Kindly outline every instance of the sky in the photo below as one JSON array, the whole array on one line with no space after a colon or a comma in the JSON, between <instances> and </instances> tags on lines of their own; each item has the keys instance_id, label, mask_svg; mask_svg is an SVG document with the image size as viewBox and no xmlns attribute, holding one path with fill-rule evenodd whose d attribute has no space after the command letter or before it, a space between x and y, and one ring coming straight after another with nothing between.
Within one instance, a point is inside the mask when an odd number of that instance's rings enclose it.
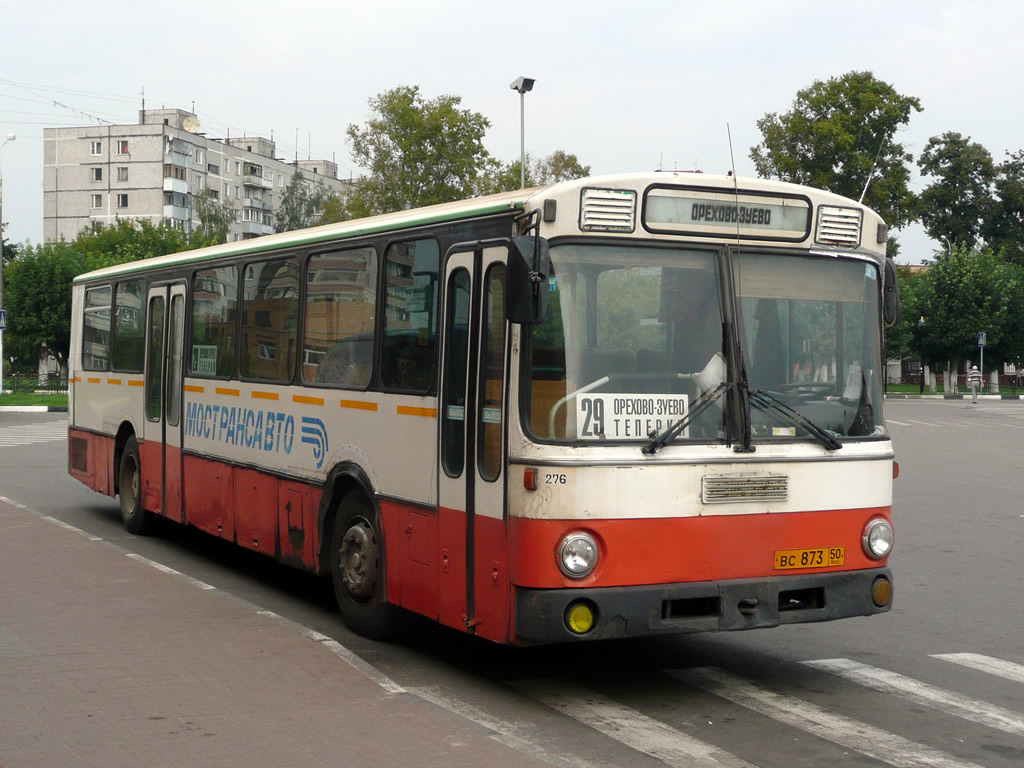
<instances>
[{"instance_id":1,"label":"sky","mask_svg":"<svg viewBox=\"0 0 1024 768\"><path fill-rule=\"evenodd\" d=\"M176 107L195 111L207 136L273 135L279 156L336 160L340 177L361 174L351 159L345 130L370 118L369 99L398 85L417 85L426 100L447 93L491 121L484 142L490 153L503 162L519 159L521 98L509 86L519 75L537 79L525 99L526 152L540 158L560 149L574 154L597 175L661 168L723 173L734 166L740 176L755 175L749 150L762 140L755 122L767 113L789 111L798 90L851 71L867 71L923 105L897 139L917 158L931 137L955 130L987 148L996 162L1024 146L1024 47L1020 43L1024 4L1012 0L975 2L868 0L856 3L655 0L482 3L477 0L302 0L196 4L145 0L42 1L0 0L0 144L12 131L17 137L0 151L4 217L10 241L39 243L42 238L43 128L136 122L144 93L146 108ZM899 232L902 263L921 263L943 247L915 225ZM915 175L912 188L920 192L928 182Z\"/></svg>"}]
</instances>

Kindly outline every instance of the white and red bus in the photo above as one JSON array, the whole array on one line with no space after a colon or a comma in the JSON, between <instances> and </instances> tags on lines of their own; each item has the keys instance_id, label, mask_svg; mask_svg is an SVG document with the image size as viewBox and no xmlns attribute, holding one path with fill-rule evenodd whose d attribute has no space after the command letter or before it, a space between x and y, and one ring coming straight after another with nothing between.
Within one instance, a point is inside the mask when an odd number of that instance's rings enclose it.
<instances>
[{"instance_id":1,"label":"white and red bus","mask_svg":"<svg viewBox=\"0 0 1024 768\"><path fill-rule=\"evenodd\" d=\"M876 214L853 201L822 191L771 181L687 173L650 173L594 178L259 238L97 270L75 279L70 358L69 472L86 485L119 499L127 530L143 534L163 517L332 578L342 616L351 629L383 637L410 611L497 642L523 644L754 628L880 613L891 608L892 485L897 465L882 411L882 325L898 311L893 268L885 259L886 227Z\"/></svg>"}]
</instances>

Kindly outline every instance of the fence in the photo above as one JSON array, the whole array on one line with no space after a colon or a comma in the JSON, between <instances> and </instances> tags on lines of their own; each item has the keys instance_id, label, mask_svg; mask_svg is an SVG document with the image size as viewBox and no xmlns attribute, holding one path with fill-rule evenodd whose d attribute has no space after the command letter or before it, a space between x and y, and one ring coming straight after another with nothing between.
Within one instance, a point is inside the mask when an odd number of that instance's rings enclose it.
<instances>
[{"instance_id":1,"label":"fence","mask_svg":"<svg viewBox=\"0 0 1024 768\"><path fill-rule=\"evenodd\" d=\"M3 378L3 390L8 393L45 393L50 394L68 392L68 383L67 379L57 374L52 374L41 376L34 374L9 374Z\"/></svg>"}]
</instances>

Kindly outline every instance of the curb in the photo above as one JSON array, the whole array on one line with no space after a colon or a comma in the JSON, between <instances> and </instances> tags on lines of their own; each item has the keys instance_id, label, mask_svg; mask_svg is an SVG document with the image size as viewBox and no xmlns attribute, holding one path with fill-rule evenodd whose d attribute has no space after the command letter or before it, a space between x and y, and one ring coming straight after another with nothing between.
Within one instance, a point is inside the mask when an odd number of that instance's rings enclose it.
<instances>
[{"instance_id":1,"label":"curb","mask_svg":"<svg viewBox=\"0 0 1024 768\"><path fill-rule=\"evenodd\" d=\"M968 394L925 394L923 395L917 394L893 393L884 395L884 399L909 399L964 400L971 396ZM978 400L1019 400L1024 399L1024 395L984 395L978 394Z\"/></svg>"},{"instance_id":2,"label":"curb","mask_svg":"<svg viewBox=\"0 0 1024 768\"><path fill-rule=\"evenodd\" d=\"M66 413L68 410L68 406L0 406L0 412L61 412Z\"/></svg>"}]
</instances>

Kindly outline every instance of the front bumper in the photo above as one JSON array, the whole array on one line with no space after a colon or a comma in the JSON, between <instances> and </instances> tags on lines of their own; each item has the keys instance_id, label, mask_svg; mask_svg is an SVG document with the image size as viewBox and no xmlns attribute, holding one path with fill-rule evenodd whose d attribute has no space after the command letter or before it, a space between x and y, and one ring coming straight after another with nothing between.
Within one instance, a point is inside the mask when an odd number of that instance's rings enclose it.
<instances>
[{"instance_id":1,"label":"front bumper","mask_svg":"<svg viewBox=\"0 0 1024 768\"><path fill-rule=\"evenodd\" d=\"M888 612L893 600L879 608L872 599L872 585L878 577L893 582L890 568L721 581L607 588L550 589L515 589L514 642L518 644L550 643L773 627L782 624L816 622ZM584 634L573 633L566 627L565 614L570 605L579 600L587 600L595 610L597 618L593 628Z\"/></svg>"}]
</instances>

